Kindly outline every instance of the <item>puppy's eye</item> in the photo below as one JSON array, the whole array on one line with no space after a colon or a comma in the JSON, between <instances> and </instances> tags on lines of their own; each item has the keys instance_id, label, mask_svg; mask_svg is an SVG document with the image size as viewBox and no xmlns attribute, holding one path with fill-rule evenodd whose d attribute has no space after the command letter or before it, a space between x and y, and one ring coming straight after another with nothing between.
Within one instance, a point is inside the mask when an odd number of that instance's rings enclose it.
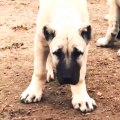
<instances>
[{"instance_id":1,"label":"puppy's eye","mask_svg":"<svg viewBox=\"0 0 120 120\"><path fill-rule=\"evenodd\" d=\"M52 55L55 55L60 58L63 56L62 49L60 48L52 53L54 54Z\"/></svg>"},{"instance_id":2,"label":"puppy's eye","mask_svg":"<svg viewBox=\"0 0 120 120\"><path fill-rule=\"evenodd\" d=\"M82 54L84 53L75 47L74 48L72 54L73 59L74 58L78 58L80 55L84 55Z\"/></svg>"}]
</instances>

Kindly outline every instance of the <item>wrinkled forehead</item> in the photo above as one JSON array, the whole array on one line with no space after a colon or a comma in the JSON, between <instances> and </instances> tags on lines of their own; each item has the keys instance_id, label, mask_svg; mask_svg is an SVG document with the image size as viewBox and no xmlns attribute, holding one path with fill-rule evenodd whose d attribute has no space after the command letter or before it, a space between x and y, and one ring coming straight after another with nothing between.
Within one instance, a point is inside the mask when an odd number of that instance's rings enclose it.
<instances>
[{"instance_id":1,"label":"wrinkled forehead","mask_svg":"<svg viewBox=\"0 0 120 120\"><path fill-rule=\"evenodd\" d=\"M65 27L56 28L56 30L59 35L63 34L65 36L70 36L68 37L73 36L71 35L76 33L77 35L78 33L79 28L77 28L70 26L63 26Z\"/></svg>"},{"instance_id":2,"label":"wrinkled forehead","mask_svg":"<svg viewBox=\"0 0 120 120\"><path fill-rule=\"evenodd\" d=\"M65 51L68 50L68 51L72 51L73 48L76 47L82 50L83 52L85 47L86 47L86 43L82 37L80 36L78 31L72 30L70 30L68 31L58 33L54 39L51 43L51 47L53 50L51 51L54 51L58 49L58 48L62 48L64 52Z\"/></svg>"}]
</instances>

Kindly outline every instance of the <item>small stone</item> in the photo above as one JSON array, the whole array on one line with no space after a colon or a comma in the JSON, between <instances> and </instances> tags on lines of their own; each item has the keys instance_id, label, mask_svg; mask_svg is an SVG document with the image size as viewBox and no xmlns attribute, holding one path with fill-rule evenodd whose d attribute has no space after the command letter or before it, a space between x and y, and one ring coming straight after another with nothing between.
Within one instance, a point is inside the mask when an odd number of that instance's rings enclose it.
<instances>
[{"instance_id":1,"label":"small stone","mask_svg":"<svg viewBox=\"0 0 120 120\"><path fill-rule=\"evenodd\" d=\"M101 92L97 92L97 95L100 96L103 94Z\"/></svg>"},{"instance_id":2,"label":"small stone","mask_svg":"<svg viewBox=\"0 0 120 120\"><path fill-rule=\"evenodd\" d=\"M9 107L13 107L13 105L9 105Z\"/></svg>"}]
</instances>

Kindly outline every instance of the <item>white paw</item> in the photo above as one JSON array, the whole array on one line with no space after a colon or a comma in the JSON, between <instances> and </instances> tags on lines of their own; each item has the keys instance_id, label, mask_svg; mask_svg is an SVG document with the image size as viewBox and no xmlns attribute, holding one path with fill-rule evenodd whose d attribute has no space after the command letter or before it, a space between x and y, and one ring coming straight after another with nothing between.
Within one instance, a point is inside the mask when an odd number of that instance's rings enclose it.
<instances>
[{"instance_id":1,"label":"white paw","mask_svg":"<svg viewBox=\"0 0 120 120\"><path fill-rule=\"evenodd\" d=\"M31 80L31 82L27 89L22 93L20 97L20 101L23 103L28 103L39 102L41 99L43 91L43 85L41 86L42 85L37 82L32 81L34 82L32 82Z\"/></svg>"},{"instance_id":2,"label":"white paw","mask_svg":"<svg viewBox=\"0 0 120 120\"><path fill-rule=\"evenodd\" d=\"M117 56L120 57L120 48L117 53Z\"/></svg>"},{"instance_id":3,"label":"white paw","mask_svg":"<svg viewBox=\"0 0 120 120\"><path fill-rule=\"evenodd\" d=\"M108 41L106 41L104 37L103 38L99 38L96 44L96 46L101 47L99 46L104 46L108 45Z\"/></svg>"},{"instance_id":4,"label":"white paw","mask_svg":"<svg viewBox=\"0 0 120 120\"><path fill-rule=\"evenodd\" d=\"M83 113L91 112L96 108L96 104L94 100L92 98L91 99L87 93L85 94L87 95L81 95L81 97L78 93L78 96L76 93L76 96L73 96L72 103L72 104L74 108L74 109L78 109L79 110Z\"/></svg>"},{"instance_id":5,"label":"white paw","mask_svg":"<svg viewBox=\"0 0 120 120\"><path fill-rule=\"evenodd\" d=\"M47 75L47 82L51 82L49 81L54 79L54 74L53 70L48 70Z\"/></svg>"}]
</instances>

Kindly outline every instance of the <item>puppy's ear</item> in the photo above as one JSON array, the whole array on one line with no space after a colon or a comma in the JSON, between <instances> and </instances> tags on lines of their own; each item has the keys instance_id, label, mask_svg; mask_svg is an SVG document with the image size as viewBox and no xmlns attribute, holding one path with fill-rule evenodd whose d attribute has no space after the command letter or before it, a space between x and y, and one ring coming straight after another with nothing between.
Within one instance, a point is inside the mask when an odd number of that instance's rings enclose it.
<instances>
[{"instance_id":1,"label":"puppy's ear","mask_svg":"<svg viewBox=\"0 0 120 120\"><path fill-rule=\"evenodd\" d=\"M79 29L79 30L80 35L84 38L82 39L89 41L91 38L91 25L89 25L87 26Z\"/></svg>"},{"instance_id":2,"label":"puppy's ear","mask_svg":"<svg viewBox=\"0 0 120 120\"><path fill-rule=\"evenodd\" d=\"M50 40L52 40L55 36L56 35L55 30L54 30L48 26L44 26L43 28L43 32L44 36L47 41Z\"/></svg>"}]
</instances>

